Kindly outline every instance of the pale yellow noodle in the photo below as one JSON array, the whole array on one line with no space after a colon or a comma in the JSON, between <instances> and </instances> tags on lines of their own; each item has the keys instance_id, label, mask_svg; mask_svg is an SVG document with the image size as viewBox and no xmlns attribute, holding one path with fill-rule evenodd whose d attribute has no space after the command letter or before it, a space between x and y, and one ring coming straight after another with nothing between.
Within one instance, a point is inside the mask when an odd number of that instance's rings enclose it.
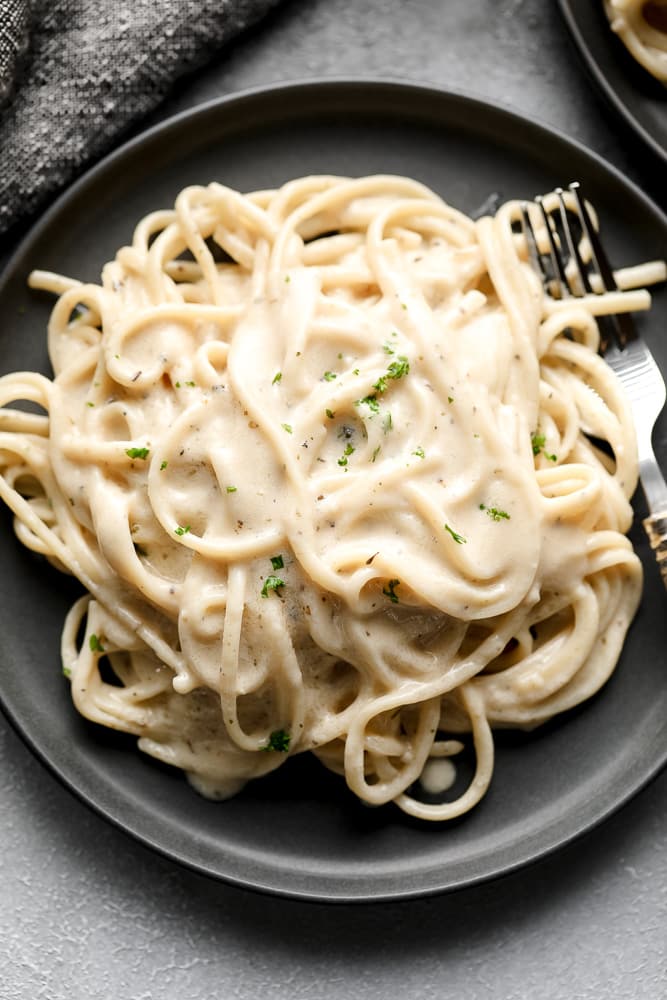
<instances>
[{"instance_id":1,"label":"pale yellow noodle","mask_svg":"<svg viewBox=\"0 0 667 1000\"><path fill-rule=\"evenodd\" d=\"M486 791L493 773L493 726L533 727L594 694L612 672L641 594L641 567L626 538L637 475L636 446L628 407L612 373L598 356L597 315L618 308L648 308L648 292L626 290L663 275L661 265L621 272L623 292L564 304L548 300L528 262L516 202L475 223L415 180L386 176L353 179L328 176L293 180L280 189L244 195L217 183L180 192L174 210L154 212L138 223L132 242L105 266L100 286L35 271L30 284L59 294L48 329L54 380L30 373L7 374L0 383L0 497L13 509L20 541L80 580L87 591L64 623L62 657L76 706L89 720L137 735L141 750L186 772L199 792L224 798L294 754L311 751L370 805L391 801L422 820L445 820L471 809ZM433 803L420 792L419 778L429 759L458 754L465 744L452 735L470 736L477 760L472 782L451 801ZM32 415L11 405L23 399L39 405L47 415ZM104 659L120 683L105 680Z\"/></svg>"}]
</instances>

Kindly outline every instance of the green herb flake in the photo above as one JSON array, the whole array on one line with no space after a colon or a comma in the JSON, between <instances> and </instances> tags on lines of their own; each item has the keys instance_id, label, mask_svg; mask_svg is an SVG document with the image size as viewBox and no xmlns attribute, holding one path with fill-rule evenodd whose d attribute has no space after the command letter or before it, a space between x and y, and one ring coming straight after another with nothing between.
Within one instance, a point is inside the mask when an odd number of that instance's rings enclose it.
<instances>
[{"instance_id":1,"label":"green herb flake","mask_svg":"<svg viewBox=\"0 0 667 1000\"><path fill-rule=\"evenodd\" d=\"M278 555L276 556L270 557L270 559L273 569L276 570L284 568L284 561L282 555Z\"/></svg>"},{"instance_id":2,"label":"green herb flake","mask_svg":"<svg viewBox=\"0 0 667 1000\"><path fill-rule=\"evenodd\" d=\"M280 578L273 575L267 577L261 590L261 596L264 598L268 598L271 591L276 591L285 586L285 582Z\"/></svg>"},{"instance_id":3,"label":"green herb flake","mask_svg":"<svg viewBox=\"0 0 667 1000\"><path fill-rule=\"evenodd\" d=\"M290 733L283 729L271 731L267 745L261 749L266 752L277 752L288 753L290 744Z\"/></svg>"},{"instance_id":4,"label":"green herb flake","mask_svg":"<svg viewBox=\"0 0 667 1000\"><path fill-rule=\"evenodd\" d=\"M374 463L381 449L381 445L378 445L374 450L372 454L371 461L372 462Z\"/></svg>"},{"instance_id":5,"label":"green herb flake","mask_svg":"<svg viewBox=\"0 0 667 1000\"><path fill-rule=\"evenodd\" d=\"M62 671L63 675L68 679L70 679L72 675L72 668L68 666L64 665L63 664Z\"/></svg>"},{"instance_id":6,"label":"green herb flake","mask_svg":"<svg viewBox=\"0 0 667 1000\"><path fill-rule=\"evenodd\" d=\"M353 374L358 376L360 374L360 370L359 368L355 368L354 370L353 368Z\"/></svg>"},{"instance_id":7,"label":"green herb flake","mask_svg":"<svg viewBox=\"0 0 667 1000\"><path fill-rule=\"evenodd\" d=\"M536 431L532 434L531 438L532 450L534 455L538 455L542 449L546 441L545 435Z\"/></svg>"},{"instance_id":8,"label":"green herb flake","mask_svg":"<svg viewBox=\"0 0 667 1000\"><path fill-rule=\"evenodd\" d=\"M326 371L323 375L323 379L326 381L332 381L336 379L337 378L337 374L335 373L330 371Z\"/></svg>"},{"instance_id":9,"label":"green herb flake","mask_svg":"<svg viewBox=\"0 0 667 1000\"><path fill-rule=\"evenodd\" d=\"M167 468L168 464L167 460L163 460L161 463L160 467L160 471L164 471Z\"/></svg>"},{"instance_id":10,"label":"green herb flake","mask_svg":"<svg viewBox=\"0 0 667 1000\"><path fill-rule=\"evenodd\" d=\"M450 404L454 402L454 397L450 396L448 396L447 399L448 399L448 403L450 403Z\"/></svg>"},{"instance_id":11,"label":"green herb flake","mask_svg":"<svg viewBox=\"0 0 667 1000\"><path fill-rule=\"evenodd\" d=\"M467 539L455 531L447 524L445 523L444 528L452 537L454 541L458 544L463 544L467 543Z\"/></svg>"},{"instance_id":12,"label":"green herb flake","mask_svg":"<svg viewBox=\"0 0 667 1000\"><path fill-rule=\"evenodd\" d=\"M390 355L394 355L395 353L394 349L392 347L389 343L385 343L383 346L383 350L385 354Z\"/></svg>"},{"instance_id":13,"label":"green herb flake","mask_svg":"<svg viewBox=\"0 0 667 1000\"><path fill-rule=\"evenodd\" d=\"M425 457L425 453L423 447L419 446L412 454L422 459L426 458Z\"/></svg>"},{"instance_id":14,"label":"green herb flake","mask_svg":"<svg viewBox=\"0 0 667 1000\"><path fill-rule=\"evenodd\" d=\"M180 388L181 387L181 383L180 381L176 381L174 384L176 388Z\"/></svg>"},{"instance_id":15,"label":"green herb flake","mask_svg":"<svg viewBox=\"0 0 667 1000\"><path fill-rule=\"evenodd\" d=\"M276 384L280 382L282 378L282 372L278 371L274 376L272 380L272 385Z\"/></svg>"},{"instance_id":16,"label":"green herb flake","mask_svg":"<svg viewBox=\"0 0 667 1000\"><path fill-rule=\"evenodd\" d=\"M546 437L543 433L536 431L531 436L531 443L534 457L542 452L547 460L554 462L558 462L558 457L556 454L545 452L544 447L546 441Z\"/></svg>"},{"instance_id":17,"label":"green herb flake","mask_svg":"<svg viewBox=\"0 0 667 1000\"><path fill-rule=\"evenodd\" d=\"M181 526L179 525L174 529L176 534L179 536L182 536L191 531L190 525Z\"/></svg>"},{"instance_id":18,"label":"green herb flake","mask_svg":"<svg viewBox=\"0 0 667 1000\"><path fill-rule=\"evenodd\" d=\"M281 426L286 432L291 434L293 433L293 429L291 425L287 423L282 423Z\"/></svg>"},{"instance_id":19,"label":"green herb flake","mask_svg":"<svg viewBox=\"0 0 667 1000\"><path fill-rule=\"evenodd\" d=\"M286 274L284 279L285 283L290 283L291 279L290 275L288 274Z\"/></svg>"},{"instance_id":20,"label":"green herb flake","mask_svg":"<svg viewBox=\"0 0 667 1000\"><path fill-rule=\"evenodd\" d=\"M383 421L383 429L384 433L387 433L393 429L393 422L392 417L389 411Z\"/></svg>"},{"instance_id":21,"label":"green herb flake","mask_svg":"<svg viewBox=\"0 0 667 1000\"><path fill-rule=\"evenodd\" d=\"M383 588L382 593L389 598L392 603L399 603L399 598L395 592L395 588L402 582L398 579L390 579L388 583L387 587Z\"/></svg>"},{"instance_id":22,"label":"green herb flake","mask_svg":"<svg viewBox=\"0 0 667 1000\"><path fill-rule=\"evenodd\" d=\"M401 378L409 374L410 366L407 357L403 356L399 356L397 360L390 363L387 373L387 377L396 380Z\"/></svg>"},{"instance_id":23,"label":"green herb flake","mask_svg":"<svg viewBox=\"0 0 667 1000\"><path fill-rule=\"evenodd\" d=\"M145 447L137 448L133 447L126 450L126 454L129 458L134 459L140 459L144 460L148 457L149 453L149 448Z\"/></svg>"},{"instance_id":24,"label":"green herb flake","mask_svg":"<svg viewBox=\"0 0 667 1000\"><path fill-rule=\"evenodd\" d=\"M88 407L92 408L96 405L92 402L87 400L86 405Z\"/></svg>"},{"instance_id":25,"label":"green herb flake","mask_svg":"<svg viewBox=\"0 0 667 1000\"><path fill-rule=\"evenodd\" d=\"M338 459L339 466L347 466L348 462L348 458L356 449L350 444L348 444L345 449L342 457Z\"/></svg>"},{"instance_id":26,"label":"green herb flake","mask_svg":"<svg viewBox=\"0 0 667 1000\"><path fill-rule=\"evenodd\" d=\"M103 645L97 635L93 633L89 638L89 647L91 651L96 652L103 653L105 650Z\"/></svg>"},{"instance_id":27,"label":"green herb flake","mask_svg":"<svg viewBox=\"0 0 667 1000\"><path fill-rule=\"evenodd\" d=\"M226 487L226 491L228 494L233 493L237 491L237 487L232 485L230 485Z\"/></svg>"},{"instance_id":28,"label":"green herb flake","mask_svg":"<svg viewBox=\"0 0 667 1000\"><path fill-rule=\"evenodd\" d=\"M194 380L189 380L185 382L185 385L188 387L195 387L196 384Z\"/></svg>"},{"instance_id":29,"label":"green herb flake","mask_svg":"<svg viewBox=\"0 0 667 1000\"><path fill-rule=\"evenodd\" d=\"M510 516L507 512L494 507L489 507L482 503L479 506L480 510L485 511L490 518L495 521L499 521L503 519L509 520Z\"/></svg>"},{"instance_id":30,"label":"green herb flake","mask_svg":"<svg viewBox=\"0 0 667 1000\"><path fill-rule=\"evenodd\" d=\"M335 415L334 411L330 410L332 409L327 408L325 412L328 419L334 419Z\"/></svg>"},{"instance_id":31,"label":"green herb flake","mask_svg":"<svg viewBox=\"0 0 667 1000\"><path fill-rule=\"evenodd\" d=\"M363 404L368 406L372 413L379 413L379 403L376 396L374 395L369 395L357 401L355 405L361 405Z\"/></svg>"}]
</instances>

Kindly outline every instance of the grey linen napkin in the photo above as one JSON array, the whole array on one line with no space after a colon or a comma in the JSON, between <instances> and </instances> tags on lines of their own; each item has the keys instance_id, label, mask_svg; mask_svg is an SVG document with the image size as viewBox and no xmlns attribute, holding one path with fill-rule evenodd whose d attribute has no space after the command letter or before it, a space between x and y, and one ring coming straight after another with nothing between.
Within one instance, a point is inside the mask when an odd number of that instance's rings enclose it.
<instances>
[{"instance_id":1,"label":"grey linen napkin","mask_svg":"<svg viewBox=\"0 0 667 1000\"><path fill-rule=\"evenodd\" d=\"M125 131L158 105L182 75L203 65L227 42L277 4L278 0L0 0L0 238L22 224L89 164L117 143Z\"/></svg>"}]
</instances>

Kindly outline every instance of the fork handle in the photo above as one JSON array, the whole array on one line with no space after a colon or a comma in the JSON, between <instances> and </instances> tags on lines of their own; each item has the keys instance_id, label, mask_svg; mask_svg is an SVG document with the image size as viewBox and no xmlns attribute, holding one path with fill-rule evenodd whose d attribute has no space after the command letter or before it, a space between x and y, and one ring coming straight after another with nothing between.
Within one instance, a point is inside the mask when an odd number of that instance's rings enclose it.
<instances>
[{"instance_id":1,"label":"fork handle","mask_svg":"<svg viewBox=\"0 0 667 1000\"><path fill-rule=\"evenodd\" d=\"M643 520L643 525L649 540L651 547L656 552L656 558L663 582L667 589L667 510L662 510L661 512L652 514Z\"/></svg>"}]
</instances>

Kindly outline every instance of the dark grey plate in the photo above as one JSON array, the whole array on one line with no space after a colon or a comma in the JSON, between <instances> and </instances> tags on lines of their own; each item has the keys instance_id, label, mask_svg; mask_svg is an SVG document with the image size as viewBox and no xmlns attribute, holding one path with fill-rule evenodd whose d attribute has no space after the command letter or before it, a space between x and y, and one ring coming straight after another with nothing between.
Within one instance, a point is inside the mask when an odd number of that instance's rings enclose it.
<instances>
[{"instance_id":1,"label":"dark grey plate","mask_svg":"<svg viewBox=\"0 0 667 1000\"><path fill-rule=\"evenodd\" d=\"M406 897L460 887L506 872L548 853L605 818L656 774L667 758L667 683L663 661L667 635L663 591L640 529L634 536L647 570L646 594L617 672L604 691L587 705L531 735L506 735L499 737L496 772L490 792L476 811L454 825L436 827L407 819L391 806L372 811L357 804L339 779L323 771L314 761L299 757L226 804L211 804L192 792L180 774L158 765L135 750L133 741L89 725L73 711L59 661L59 639L64 616L77 591L76 585L21 548L10 533L10 518L3 511L0 526L0 693L5 711L31 747L70 789L112 822L168 856L198 870L241 885L304 898L355 900ZM15 255L0 287L0 369L47 368L44 333L50 302L25 288L26 275L35 265L92 280L146 211L170 204L183 185L217 179L245 190L269 186L306 173L406 173L426 182L461 209L472 212L494 191L505 197L530 196L577 177L600 209L612 258L629 264L666 253L667 222L642 193L592 154L562 136L501 109L470 98L397 83L332 81L289 86L238 95L177 117L126 145L83 178L49 211ZM655 312L639 321L663 368L667 367L667 299L664 290L656 296ZM667 454L663 420L658 448L664 461Z\"/></svg>"},{"instance_id":2,"label":"dark grey plate","mask_svg":"<svg viewBox=\"0 0 667 1000\"><path fill-rule=\"evenodd\" d=\"M561 10L574 40L587 67L599 87L626 122L661 159L667 166L667 88L655 79L634 60L622 43L611 30L601 0L559 0Z\"/></svg>"}]
</instances>

